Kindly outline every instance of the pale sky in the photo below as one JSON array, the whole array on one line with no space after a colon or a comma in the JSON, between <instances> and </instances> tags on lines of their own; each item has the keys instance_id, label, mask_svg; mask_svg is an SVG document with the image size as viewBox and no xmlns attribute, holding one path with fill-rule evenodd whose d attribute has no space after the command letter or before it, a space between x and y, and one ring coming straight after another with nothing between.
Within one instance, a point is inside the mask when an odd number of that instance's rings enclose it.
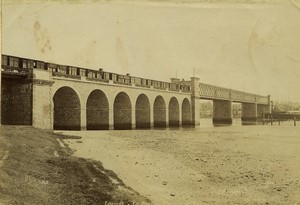
<instances>
[{"instance_id":1,"label":"pale sky","mask_svg":"<svg viewBox=\"0 0 300 205\"><path fill-rule=\"evenodd\" d=\"M2 0L2 53L47 61L57 63L98 69L100 67L107 71L166 81L174 77L189 79L193 74L193 67L196 75L202 82L263 95L271 94L273 100L280 101L300 101L300 1L294 0L287 2L277 0L277 4L247 3L203 3L209 1L185 1L173 0L164 2L158 1L70 1L73 3L58 3L61 1L42 1L43 3L30 3L23 1L13 1L18 3Z\"/></svg>"}]
</instances>

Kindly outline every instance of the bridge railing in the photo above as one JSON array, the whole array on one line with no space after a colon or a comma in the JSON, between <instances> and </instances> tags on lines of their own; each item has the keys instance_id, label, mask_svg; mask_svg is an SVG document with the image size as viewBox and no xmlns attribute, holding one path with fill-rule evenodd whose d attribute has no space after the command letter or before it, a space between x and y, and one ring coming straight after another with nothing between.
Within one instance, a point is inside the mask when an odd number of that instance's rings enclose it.
<instances>
[{"instance_id":1,"label":"bridge railing","mask_svg":"<svg viewBox=\"0 0 300 205\"><path fill-rule=\"evenodd\" d=\"M256 102L256 97L258 97L254 94L244 92L240 91L232 90L232 92L231 90L232 94L231 96L233 101L251 102Z\"/></svg>"},{"instance_id":2,"label":"bridge railing","mask_svg":"<svg viewBox=\"0 0 300 205\"><path fill-rule=\"evenodd\" d=\"M239 91L221 87L203 83L200 83L200 97L208 99L210 99L231 100L235 102L245 102L263 104L268 104L269 100L267 96L263 96L257 95L250 93Z\"/></svg>"},{"instance_id":3,"label":"bridge railing","mask_svg":"<svg viewBox=\"0 0 300 205\"><path fill-rule=\"evenodd\" d=\"M269 97L263 96L257 96L256 98L256 102L259 104L269 104L269 99L270 101Z\"/></svg>"},{"instance_id":4,"label":"bridge railing","mask_svg":"<svg viewBox=\"0 0 300 205\"><path fill-rule=\"evenodd\" d=\"M85 80L104 83L110 83L123 85L128 86L142 87L144 88L165 90L179 92L191 92L191 86L183 86L177 83L166 82L148 79L132 76L128 74L125 75L108 72L103 71L103 69L95 70L90 69L51 63L30 59L16 57L14 56L2 55L2 71L7 72L21 73L26 74L30 74L33 69L47 70L51 72L53 77L61 77L80 80Z\"/></svg>"},{"instance_id":5,"label":"bridge railing","mask_svg":"<svg viewBox=\"0 0 300 205\"><path fill-rule=\"evenodd\" d=\"M191 93L191 82L182 82L178 81L174 82L167 82L148 79L132 76L128 74L125 75L102 71L104 69L94 70L90 69L51 63L35 60L16 57L14 56L2 55L2 71L6 72L22 74L23 75L31 75L33 69L44 70L51 72L53 77L61 77L82 80L94 81L104 83L110 83L128 86L142 87L144 88L165 90L170 91ZM202 83L200 83L200 94L201 98L230 100L238 102L255 102L261 104L268 104L269 99L265 96L262 96L221 87Z\"/></svg>"}]
</instances>

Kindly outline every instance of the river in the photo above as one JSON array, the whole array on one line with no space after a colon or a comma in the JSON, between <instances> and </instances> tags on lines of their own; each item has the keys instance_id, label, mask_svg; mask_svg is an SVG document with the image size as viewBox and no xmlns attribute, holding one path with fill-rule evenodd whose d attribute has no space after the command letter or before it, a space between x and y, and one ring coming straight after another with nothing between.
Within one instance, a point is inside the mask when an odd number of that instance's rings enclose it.
<instances>
[{"instance_id":1,"label":"river","mask_svg":"<svg viewBox=\"0 0 300 205\"><path fill-rule=\"evenodd\" d=\"M71 148L76 150L75 155L81 157L90 158L101 161L106 169L113 170L124 183L151 200L155 204L161 205L232 204L297 204L300 200L300 125L294 126L292 121L283 122L280 126L276 123L269 125L241 126L241 120L234 119L232 126L213 126L210 119L201 119L201 125L195 128L139 130L115 131L67 131L62 133L67 134L82 136L82 142L77 140L65 140Z\"/></svg>"}]
</instances>

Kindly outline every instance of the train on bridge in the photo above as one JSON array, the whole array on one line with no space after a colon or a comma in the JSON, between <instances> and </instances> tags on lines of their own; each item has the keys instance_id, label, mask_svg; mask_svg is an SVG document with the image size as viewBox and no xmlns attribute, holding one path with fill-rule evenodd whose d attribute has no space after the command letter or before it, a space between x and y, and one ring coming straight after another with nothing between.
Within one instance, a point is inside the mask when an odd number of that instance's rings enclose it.
<instances>
[{"instance_id":1,"label":"train on bridge","mask_svg":"<svg viewBox=\"0 0 300 205\"><path fill-rule=\"evenodd\" d=\"M135 86L146 87L150 88L152 86L155 88L164 90L168 89L174 91L191 92L191 86L189 82L182 82L178 83L166 82L154 80L131 76L130 74L123 75L104 71L102 68L98 69L98 70L73 66L50 63L38 60L36 60L7 55L2 55L2 71L8 74L10 73L15 74L24 75L28 75L32 69L35 69L52 71L52 75L60 77L61 76L69 78L77 79L81 79L81 77L85 77L88 80L108 83L110 79L115 83L127 85L135 84Z\"/></svg>"}]
</instances>

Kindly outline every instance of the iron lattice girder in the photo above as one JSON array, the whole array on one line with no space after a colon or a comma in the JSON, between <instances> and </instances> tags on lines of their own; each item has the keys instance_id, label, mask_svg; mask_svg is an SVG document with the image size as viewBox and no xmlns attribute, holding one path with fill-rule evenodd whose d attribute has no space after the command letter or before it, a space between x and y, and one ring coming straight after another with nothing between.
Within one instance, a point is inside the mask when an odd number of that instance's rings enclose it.
<instances>
[{"instance_id":1,"label":"iron lattice girder","mask_svg":"<svg viewBox=\"0 0 300 205\"><path fill-rule=\"evenodd\" d=\"M219 100L230 100L234 102L247 103L268 104L269 104L269 97L267 96L262 96L250 93L234 90L217 86L201 83L200 84L200 98L206 99Z\"/></svg>"}]
</instances>

